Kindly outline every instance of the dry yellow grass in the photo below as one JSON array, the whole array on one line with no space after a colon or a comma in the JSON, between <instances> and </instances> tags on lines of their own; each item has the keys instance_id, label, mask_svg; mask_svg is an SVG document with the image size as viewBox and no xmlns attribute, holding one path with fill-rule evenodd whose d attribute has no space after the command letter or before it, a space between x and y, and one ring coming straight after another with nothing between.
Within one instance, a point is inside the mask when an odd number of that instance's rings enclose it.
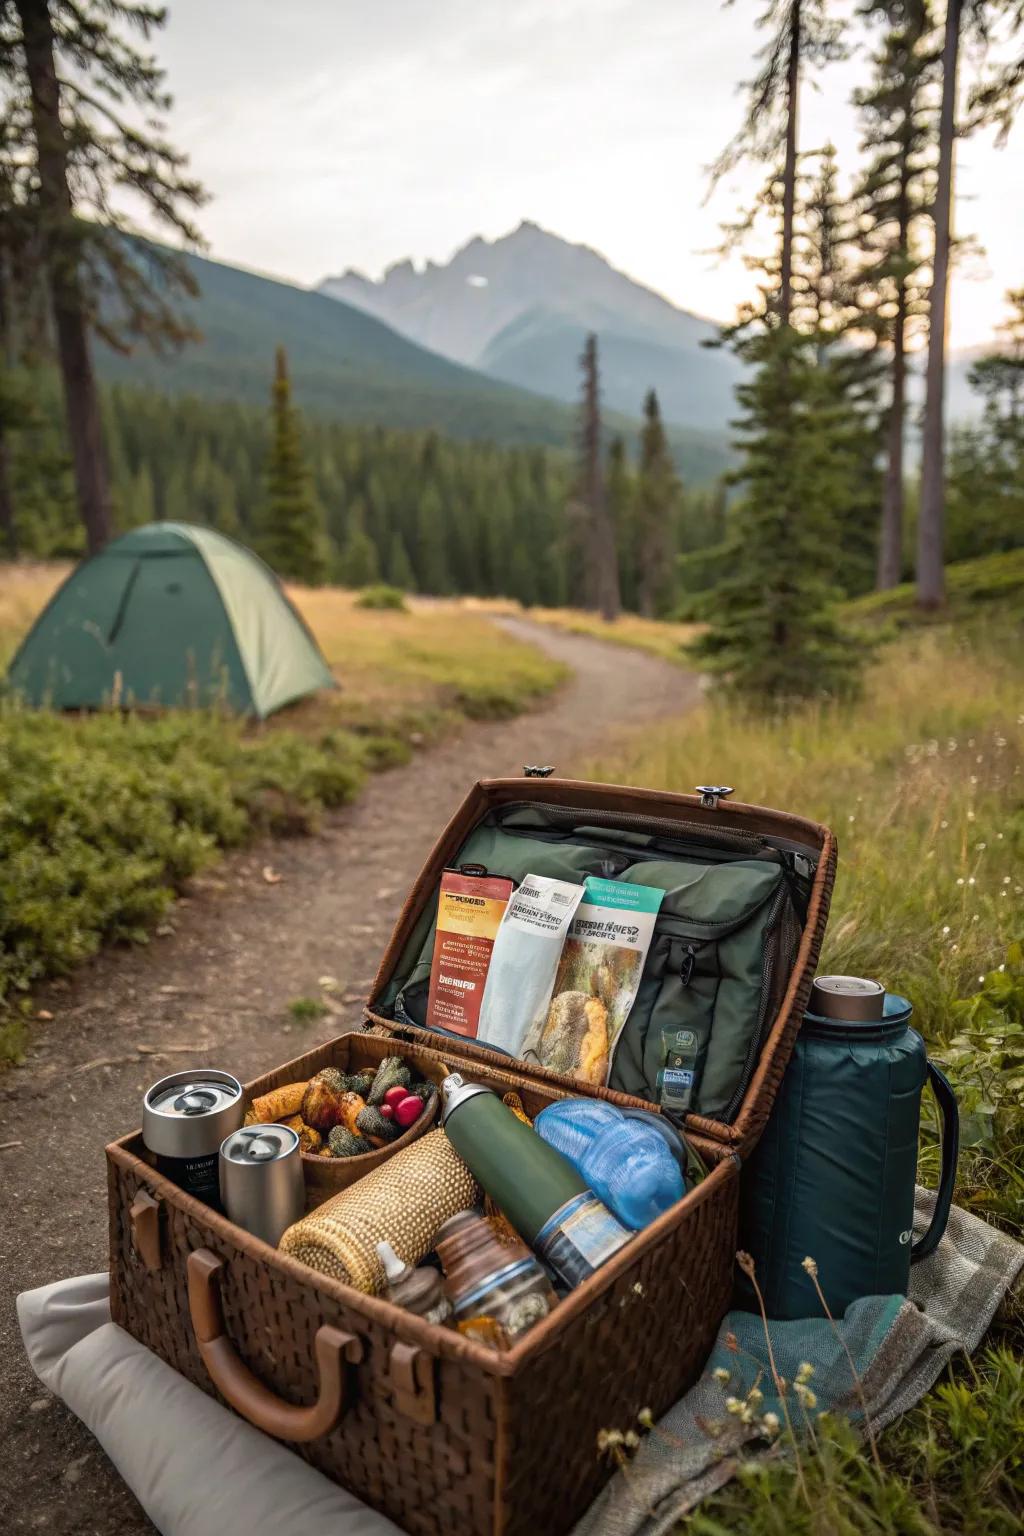
<instances>
[{"instance_id":1,"label":"dry yellow grass","mask_svg":"<svg viewBox=\"0 0 1024 1536\"><path fill-rule=\"evenodd\" d=\"M68 564L55 562L44 564L0 564L0 668L5 667L16 647L40 611L66 576L70 568Z\"/></svg>"}]
</instances>

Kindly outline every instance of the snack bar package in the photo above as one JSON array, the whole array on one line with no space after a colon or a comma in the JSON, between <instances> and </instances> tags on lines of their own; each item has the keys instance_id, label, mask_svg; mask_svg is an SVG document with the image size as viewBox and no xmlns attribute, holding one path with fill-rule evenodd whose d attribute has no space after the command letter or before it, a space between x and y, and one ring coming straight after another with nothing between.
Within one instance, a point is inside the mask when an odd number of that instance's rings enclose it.
<instances>
[{"instance_id":1,"label":"snack bar package","mask_svg":"<svg viewBox=\"0 0 1024 1536\"><path fill-rule=\"evenodd\" d=\"M562 949L569 927L583 894L583 886L555 879L528 874L508 903L495 943L481 1011L478 1037L480 1041L519 1056L525 1037L536 1019L546 1017Z\"/></svg>"},{"instance_id":2,"label":"snack bar package","mask_svg":"<svg viewBox=\"0 0 1024 1536\"><path fill-rule=\"evenodd\" d=\"M446 870L442 875L430 979L426 1022L427 1028L438 1028L475 1038L495 939L513 888L513 881L500 877L465 875Z\"/></svg>"},{"instance_id":3,"label":"snack bar package","mask_svg":"<svg viewBox=\"0 0 1024 1536\"><path fill-rule=\"evenodd\" d=\"M584 896L575 915L562 953L548 1012L535 1022L523 1044L523 1055L550 1069L600 1086L606 1083L612 1051L637 994L644 964L664 892L653 887L587 876Z\"/></svg>"}]
</instances>

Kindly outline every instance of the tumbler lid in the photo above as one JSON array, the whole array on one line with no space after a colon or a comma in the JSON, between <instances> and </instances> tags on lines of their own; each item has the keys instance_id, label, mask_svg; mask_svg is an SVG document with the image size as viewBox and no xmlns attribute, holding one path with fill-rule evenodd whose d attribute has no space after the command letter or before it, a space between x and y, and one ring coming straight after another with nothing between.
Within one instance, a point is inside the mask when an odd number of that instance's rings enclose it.
<instances>
[{"instance_id":1,"label":"tumbler lid","mask_svg":"<svg viewBox=\"0 0 1024 1536\"><path fill-rule=\"evenodd\" d=\"M813 1017L826 1020L869 1023L881 1022L885 1015L886 990L877 982L869 979L843 975L818 976L813 980L807 1012Z\"/></svg>"},{"instance_id":2,"label":"tumbler lid","mask_svg":"<svg viewBox=\"0 0 1024 1536\"><path fill-rule=\"evenodd\" d=\"M291 1154L298 1145L298 1136L292 1128L278 1123L269 1123L244 1127L228 1135L220 1147L220 1157L231 1162L250 1165L266 1164Z\"/></svg>"},{"instance_id":3,"label":"tumbler lid","mask_svg":"<svg viewBox=\"0 0 1024 1536\"><path fill-rule=\"evenodd\" d=\"M161 1079L144 1094L142 1137L147 1148L155 1154L172 1157L195 1157L215 1154L224 1136L238 1127L244 1112L242 1084L229 1073L211 1067L176 1072Z\"/></svg>"}]
</instances>

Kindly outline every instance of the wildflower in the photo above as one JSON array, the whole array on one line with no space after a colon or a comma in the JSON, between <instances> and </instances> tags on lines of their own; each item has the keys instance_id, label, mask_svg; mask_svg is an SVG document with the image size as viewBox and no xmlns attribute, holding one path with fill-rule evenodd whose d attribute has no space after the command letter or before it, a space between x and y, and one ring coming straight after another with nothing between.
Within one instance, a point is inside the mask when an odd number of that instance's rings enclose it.
<instances>
[{"instance_id":1,"label":"wildflower","mask_svg":"<svg viewBox=\"0 0 1024 1536\"><path fill-rule=\"evenodd\" d=\"M997 748L1002 749L1006 747L1007 743L1007 739L1000 735L996 735L995 741Z\"/></svg>"},{"instance_id":2,"label":"wildflower","mask_svg":"<svg viewBox=\"0 0 1024 1536\"><path fill-rule=\"evenodd\" d=\"M768 1412L762 1416L761 1423L762 1430L770 1437L776 1436L780 1430L780 1421L778 1415L773 1412Z\"/></svg>"},{"instance_id":3,"label":"wildflower","mask_svg":"<svg viewBox=\"0 0 1024 1536\"><path fill-rule=\"evenodd\" d=\"M976 884L976 880L973 876L968 878L967 882L968 886L973 886Z\"/></svg>"},{"instance_id":4,"label":"wildflower","mask_svg":"<svg viewBox=\"0 0 1024 1536\"><path fill-rule=\"evenodd\" d=\"M725 1367L718 1367L712 1373L715 1380L722 1386L728 1385L731 1380L731 1374Z\"/></svg>"},{"instance_id":5,"label":"wildflower","mask_svg":"<svg viewBox=\"0 0 1024 1536\"><path fill-rule=\"evenodd\" d=\"M941 829L948 829L949 824L948 820L943 819L940 823Z\"/></svg>"},{"instance_id":6,"label":"wildflower","mask_svg":"<svg viewBox=\"0 0 1024 1536\"><path fill-rule=\"evenodd\" d=\"M757 1386L751 1388L747 1395L747 1401L750 1406L756 1408L764 1401L763 1393Z\"/></svg>"},{"instance_id":7,"label":"wildflower","mask_svg":"<svg viewBox=\"0 0 1024 1536\"><path fill-rule=\"evenodd\" d=\"M754 1261L750 1254L741 1250L736 1253L736 1262L741 1271L750 1278L753 1278L755 1273L755 1266Z\"/></svg>"},{"instance_id":8,"label":"wildflower","mask_svg":"<svg viewBox=\"0 0 1024 1536\"><path fill-rule=\"evenodd\" d=\"M978 979L979 983L983 984L985 980L985 975L979 975Z\"/></svg>"},{"instance_id":9,"label":"wildflower","mask_svg":"<svg viewBox=\"0 0 1024 1536\"><path fill-rule=\"evenodd\" d=\"M725 1402L726 1411L731 1415L736 1416L741 1416L745 1406L742 1400L734 1396L728 1396Z\"/></svg>"},{"instance_id":10,"label":"wildflower","mask_svg":"<svg viewBox=\"0 0 1024 1536\"><path fill-rule=\"evenodd\" d=\"M951 952L957 952L959 947L957 943L953 943L951 946Z\"/></svg>"},{"instance_id":11,"label":"wildflower","mask_svg":"<svg viewBox=\"0 0 1024 1536\"><path fill-rule=\"evenodd\" d=\"M972 914L971 922L975 922L979 921L979 914Z\"/></svg>"},{"instance_id":12,"label":"wildflower","mask_svg":"<svg viewBox=\"0 0 1024 1536\"><path fill-rule=\"evenodd\" d=\"M958 877L955 884L959 887L961 887L965 884L963 877Z\"/></svg>"},{"instance_id":13,"label":"wildflower","mask_svg":"<svg viewBox=\"0 0 1024 1536\"><path fill-rule=\"evenodd\" d=\"M848 822L851 823L855 822L856 818L854 814L849 814L848 818Z\"/></svg>"},{"instance_id":14,"label":"wildflower","mask_svg":"<svg viewBox=\"0 0 1024 1536\"><path fill-rule=\"evenodd\" d=\"M1005 885L1011 884L1011 877L1007 875L1003 877L1002 883Z\"/></svg>"},{"instance_id":15,"label":"wildflower","mask_svg":"<svg viewBox=\"0 0 1024 1536\"><path fill-rule=\"evenodd\" d=\"M807 1256L802 1262L802 1267L809 1276L817 1278L818 1273L818 1267L816 1261L813 1257Z\"/></svg>"},{"instance_id":16,"label":"wildflower","mask_svg":"<svg viewBox=\"0 0 1024 1536\"><path fill-rule=\"evenodd\" d=\"M984 851L987 845L985 841L980 841L975 844L976 851Z\"/></svg>"},{"instance_id":17,"label":"wildflower","mask_svg":"<svg viewBox=\"0 0 1024 1536\"><path fill-rule=\"evenodd\" d=\"M950 932L950 925L943 925L942 932L943 935L948 935Z\"/></svg>"},{"instance_id":18,"label":"wildflower","mask_svg":"<svg viewBox=\"0 0 1024 1536\"><path fill-rule=\"evenodd\" d=\"M635 1281L632 1287L633 1293L639 1296L643 1296L645 1292L643 1284L639 1281Z\"/></svg>"},{"instance_id":19,"label":"wildflower","mask_svg":"<svg viewBox=\"0 0 1024 1536\"><path fill-rule=\"evenodd\" d=\"M817 1399L815 1393L803 1383L797 1382L794 1387L795 1394L803 1407L808 1410L813 1410L817 1405Z\"/></svg>"},{"instance_id":20,"label":"wildflower","mask_svg":"<svg viewBox=\"0 0 1024 1536\"><path fill-rule=\"evenodd\" d=\"M795 1383L805 1385L811 1378L814 1374L814 1367L810 1362L804 1361L799 1366L795 1378Z\"/></svg>"},{"instance_id":21,"label":"wildflower","mask_svg":"<svg viewBox=\"0 0 1024 1536\"><path fill-rule=\"evenodd\" d=\"M640 1444L640 1438L634 1430L628 1430L624 1436L624 1443L627 1448L634 1451Z\"/></svg>"},{"instance_id":22,"label":"wildflower","mask_svg":"<svg viewBox=\"0 0 1024 1536\"><path fill-rule=\"evenodd\" d=\"M597 1440L597 1447L600 1452L612 1450L621 1446L624 1438L621 1431L612 1429L603 1429L598 1431Z\"/></svg>"},{"instance_id":23,"label":"wildflower","mask_svg":"<svg viewBox=\"0 0 1024 1536\"><path fill-rule=\"evenodd\" d=\"M1005 972L1005 963L999 965L998 970L1000 972Z\"/></svg>"},{"instance_id":24,"label":"wildflower","mask_svg":"<svg viewBox=\"0 0 1024 1536\"><path fill-rule=\"evenodd\" d=\"M967 820L972 823L975 819L975 812L972 810L968 810L966 814L967 814Z\"/></svg>"},{"instance_id":25,"label":"wildflower","mask_svg":"<svg viewBox=\"0 0 1024 1536\"><path fill-rule=\"evenodd\" d=\"M653 1429L654 1425L653 1415L652 1410L648 1407L641 1409L637 1416L637 1422L645 1429Z\"/></svg>"}]
</instances>

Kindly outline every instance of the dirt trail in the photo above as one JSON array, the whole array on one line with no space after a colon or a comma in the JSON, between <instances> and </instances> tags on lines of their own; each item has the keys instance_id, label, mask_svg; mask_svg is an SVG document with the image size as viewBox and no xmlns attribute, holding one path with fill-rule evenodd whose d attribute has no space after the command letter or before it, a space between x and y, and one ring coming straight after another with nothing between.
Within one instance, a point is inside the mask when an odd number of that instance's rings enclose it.
<instances>
[{"instance_id":1,"label":"dirt trail","mask_svg":"<svg viewBox=\"0 0 1024 1536\"><path fill-rule=\"evenodd\" d=\"M90 1435L33 1377L24 1358L12 1303L18 1291L67 1276L106 1268L104 1144L139 1123L140 1096L152 1080L187 1063L221 1064L246 1079L359 1022L363 997L406 891L438 833L472 780L519 771L525 762L552 763L565 772L607 745L615 732L685 710L696 699L696 680L653 656L509 619L501 621L510 634L534 641L573 669L572 679L537 711L508 723L468 726L459 737L370 782L357 804L332 818L319 838L270 843L227 858L172 913L165 932L144 948L108 952L68 982L51 987L39 1000L54 1020L36 1025L26 1065L0 1078L0 1143L21 1143L0 1153L0 1358L3 1372L0 1492L7 1531L47 1530L49 1536L133 1536L153 1529ZM289 1020L288 1001L316 992L323 974L337 978L347 1015L299 1025ZM274 884L263 878L266 865L281 878Z\"/></svg>"}]
</instances>

